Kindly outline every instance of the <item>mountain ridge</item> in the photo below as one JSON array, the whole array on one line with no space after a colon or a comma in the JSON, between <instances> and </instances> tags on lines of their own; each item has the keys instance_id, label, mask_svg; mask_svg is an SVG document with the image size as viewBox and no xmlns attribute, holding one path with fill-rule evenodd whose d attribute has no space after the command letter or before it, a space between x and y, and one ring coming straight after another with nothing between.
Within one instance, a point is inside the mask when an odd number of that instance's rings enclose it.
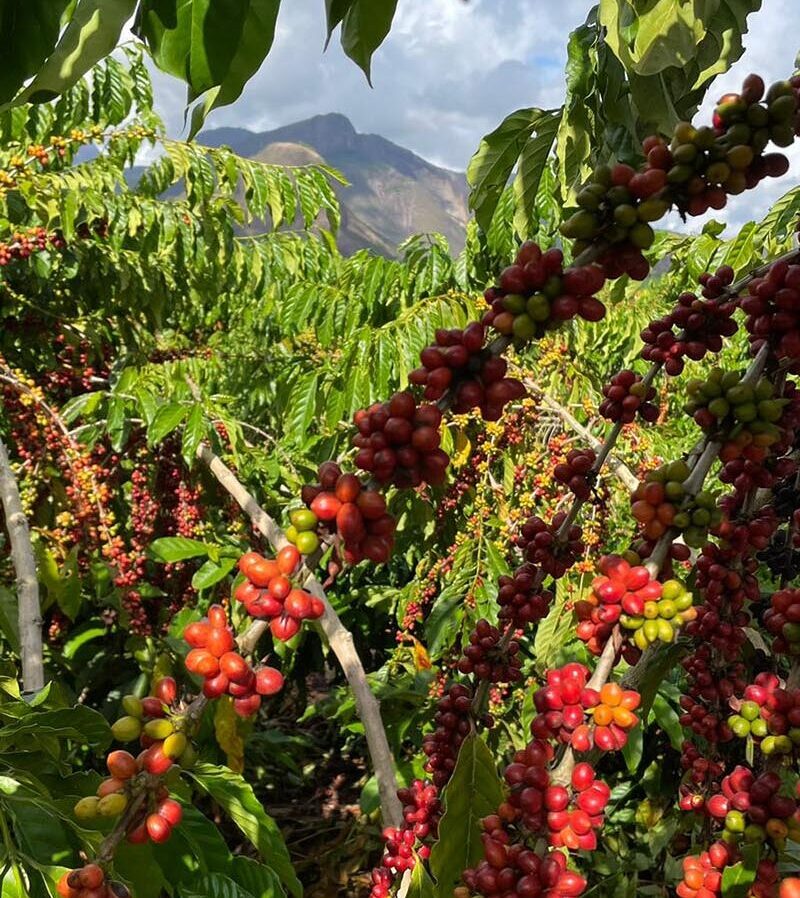
<instances>
[{"instance_id":1,"label":"mountain ridge","mask_svg":"<svg viewBox=\"0 0 800 898\"><path fill-rule=\"evenodd\" d=\"M296 165L322 161L341 172L349 182L349 187L335 186L342 208L342 224L339 240L341 251L348 254L366 247L384 255L395 255L398 244L412 234L428 231L443 232L455 254L462 248L468 216L466 174L436 166L413 152L379 135L359 133L345 115L330 112L261 133L238 127L221 127L202 132L198 139L210 146L228 145L237 154L275 164Z\"/></svg>"}]
</instances>

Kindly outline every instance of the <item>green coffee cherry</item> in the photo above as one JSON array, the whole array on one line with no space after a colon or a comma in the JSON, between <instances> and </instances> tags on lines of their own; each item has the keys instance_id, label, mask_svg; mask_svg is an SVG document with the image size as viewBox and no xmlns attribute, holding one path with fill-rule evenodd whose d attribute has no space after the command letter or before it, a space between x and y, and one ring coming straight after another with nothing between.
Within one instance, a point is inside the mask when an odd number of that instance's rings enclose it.
<instances>
[{"instance_id":1,"label":"green coffee cherry","mask_svg":"<svg viewBox=\"0 0 800 898\"><path fill-rule=\"evenodd\" d=\"M89 796L79 800L74 807L74 812L77 819L82 820L89 820L99 815L98 806L100 799L95 796Z\"/></svg>"},{"instance_id":2,"label":"green coffee cherry","mask_svg":"<svg viewBox=\"0 0 800 898\"><path fill-rule=\"evenodd\" d=\"M140 720L132 716L125 716L120 718L112 725L111 729L114 739L121 742L129 742L138 738L142 730L142 724Z\"/></svg>"},{"instance_id":3,"label":"green coffee cherry","mask_svg":"<svg viewBox=\"0 0 800 898\"><path fill-rule=\"evenodd\" d=\"M121 704L126 715L141 719L143 716L143 710L141 701L136 695L127 695L122 698Z\"/></svg>"},{"instance_id":4,"label":"green coffee cherry","mask_svg":"<svg viewBox=\"0 0 800 898\"><path fill-rule=\"evenodd\" d=\"M147 721L144 727L145 734L151 738L157 740L164 740L173 734L174 730L172 721L162 718Z\"/></svg>"},{"instance_id":5,"label":"green coffee cherry","mask_svg":"<svg viewBox=\"0 0 800 898\"><path fill-rule=\"evenodd\" d=\"M113 817L117 816L123 812L127 806L128 802L127 796L122 793L113 793L100 798L97 805L97 812L100 817Z\"/></svg>"}]
</instances>

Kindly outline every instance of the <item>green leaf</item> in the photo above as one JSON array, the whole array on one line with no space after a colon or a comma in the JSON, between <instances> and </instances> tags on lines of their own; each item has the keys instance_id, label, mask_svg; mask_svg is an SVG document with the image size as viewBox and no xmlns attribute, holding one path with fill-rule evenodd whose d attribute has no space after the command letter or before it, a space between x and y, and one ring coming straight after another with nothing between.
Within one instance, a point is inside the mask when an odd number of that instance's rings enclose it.
<instances>
[{"instance_id":1,"label":"green leaf","mask_svg":"<svg viewBox=\"0 0 800 898\"><path fill-rule=\"evenodd\" d=\"M760 846L757 842L743 845L742 851L743 859L737 863L724 869L722 879L722 898L746 898L750 893L750 888L755 881L760 854Z\"/></svg>"},{"instance_id":2,"label":"green leaf","mask_svg":"<svg viewBox=\"0 0 800 898\"><path fill-rule=\"evenodd\" d=\"M60 31L62 15L69 5L69 0L32 0L25 3L4 3L0 9L0 58L2 62L0 69L0 104L10 101L27 80L35 74L55 47Z\"/></svg>"},{"instance_id":3,"label":"green leaf","mask_svg":"<svg viewBox=\"0 0 800 898\"><path fill-rule=\"evenodd\" d=\"M182 456L189 469L195 464L197 450L207 432L207 424L202 407L197 403L192 408L189 414L183 431L182 442Z\"/></svg>"},{"instance_id":4,"label":"green leaf","mask_svg":"<svg viewBox=\"0 0 800 898\"><path fill-rule=\"evenodd\" d=\"M188 413L188 406L177 403L167 403L158 407L152 422L147 429L148 444L152 446L156 444L178 427Z\"/></svg>"},{"instance_id":5,"label":"green leaf","mask_svg":"<svg viewBox=\"0 0 800 898\"><path fill-rule=\"evenodd\" d=\"M81 581L78 566L78 550L77 546L71 550L59 572L59 588L56 596L59 607L67 617L74 621L78 616L82 603Z\"/></svg>"},{"instance_id":6,"label":"green leaf","mask_svg":"<svg viewBox=\"0 0 800 898\"><path fill-rule=\"evenodd\" d=\"M681 726L678 714L669 702L662 695L658 694L654 698L652 707L653 715L658 724L664 732L668 735L671 745L676 751L680 751L685 738L684 730Z\"/></svg>"},{"instance_id":7,"label":"green leaf","mask_svg":"<svg viewBox=\"0 0 800 898\"><path fill-rule=\"evenodd\" d=\"M18 616L18 604L15 595L9 590L4 587L0 586L0 630L8 642L14 654L19 655L20 647Z\"/></svg>"},{"instance_id":8,"label":"green leaf","mask_svg":"<svg viewBox=\"0 0 800 898\"><path fill-rule=\"evenodd\" d=\"M397 5L397 0L352 0L342 20L341 43L345 53L362 69L371 85L371 59L374 52L388 35Z\"/></svg>"},{"instance_id":9,"label":"green leaf","mask_svg":"<svg viewBox=\"0 0 800 898\"><path fill-rule=\"evenodd\" d=\"M242 886L256 898L278 898L285 895L284 889L274 871L265 865L243 856L235 856L232 863L233 879Z\"/></svg>"},{"instance_id":10,"label":"green leaf","mask_svg":"<svg viewBox=\"0 0 800 898\"><path fill-rule=\"evenodd\" d=\"M106 395L103 391L95 391L71 398L61 409L60 416L68 424L83 416L89 416L95 411Z\"/></svg>"},{"instance_id":11,"label":"green leaf","mask_svg":"<svg viewBox=\"0 0 800 898\"><path fill-rule=\"evenodd\" d=\"M444 813L439 826L439 839L432 849L429 861L431 871L437 881L438 895L450 895L459 882L464 870L475 865L482 855L482 845L480 839L482 818L494 813L505 796L495 765L493 755L480 737L474 734L467 737L462 744L453 774L443 794Z\"/></svg>"},{"instance_id":12,"label":"green leaf","mask_svg":"<svg viewBox=\"0 0 800 898\"><path fill-rule=\"evenodd\" d=\"M172 885L183 886L193 886L199 876L221 872L230 873L232 859L231 854L217 826L194 806L185 804L180 830L176 830L168 845L153 846L153 857L163 872L164 879Z\"/></svg>"},{"instance_id":13,"label":"green leaf","mask_svg":"<svg viewBox=\"0 0 800 898\"><path fill-rule=\"evenodd\" d=\"M597 37L595 28L587 23L574 30L569 36L567 48L566 81L567 92L556 139L556 154L558 161L558 178L565 201L571 202L577 185L584 180L592 153L594 136L594 118L589 102L597 88L597 75L596 70L597 56L595 45Z\"/></svg>"},{"instance_id":14,"label":"green leaf","mask_svg":"<svg viewBox=\"0 0 800 898\"><path fill-rule=\"evenodd\" d=\"M437 894L436 886L429 875L423 862L417 857L416 862L411 874L407 898L436 898Z\"/></svg>"},{"instance_id":15,"label":"green leaf","mask_svg":"<svg viewBox=\"0 0 800 898\"><path fill-rule=\"evenodd\" d=\"M482 138L480 145L470 162L467 171L467 178L470 188L469 204L482 230L487 231L502 193L509 181L513 168L533 133L538 131L539 127L552 128L552 120L556 113L535 108L528 108L514 111L493 131Z\"/></svg>"},{"instance_id":16,"label":"green leaf","mask_svg":"<svg viewBox=\"0 0 800 898\"><path fill-rule=\"evenodd\" d=\"M137 0L79 0L67 26L54 50L40 68L34 79L15 101L17 105L26 102L39 103L48 101L69 89L100 60L109 55L117 45L124 25L133 14Z\"/></svg>"},{"instance_id":17,"label":"green leaf","mask_svg":"<svg viewBox=\"0 0 800 898\"><path fill-rule=\"evenodd\" d=\"M622 751L629 773L635 772L639 765L643 754L643 732L641 723L640 723L628 733L628 737Z\"/></svg>"},{"instance_id":18,"label":"green leaf","mask_svg":"<svg viewBox=\"0 0 800 898\"><path fill-rule=\"evenodd\" d=\"M214 70L215 78L220 83L207 91L202 103L198 104L193 113L189 140L196 135L210 111L233 102L240 96L245 85L258 69L270 51L273 43L276 22L281 0L247 0L239 40L230 57L218 62Z\"/></svg>"},{"instance_id":19,"label":"green leaf","mask_svg":"<svg viewBox=\"0 0 800 898\"><path fill-rule=\"evenodd\" d=\"M327 33L326 48L332 34L335 29L341 22L349 9L356 0L325 0L326 10Z\"/></svg>"},{"instance_id":20,"label":"green leaf","mask_svg":"<svg viewBox=\"0 0 800 898\"><path fill-rule=\"evenodd\" d=\"M209 548L207 544L198 540L184 537L165 537L154 540L149 547L149 552L156 561L166 563L184 560L190 558L208 555Z\"/></svg>"},{"instance_id":21,"label":"green leaf","mask_svg":"<svg viewBox=\"0 0 800 898\"><path fill-rule=\"evenodd\" d=\"M282 836L273 819L268 816L253 792L252 788L241 776L226 769L202 762L196 765L189 773L199 787L218 803L242 833L260 853L265 863L275 871L281 880L297 898L302 897L303 889L292 867L288 852Z\"/></svg>"},{"instance_id":22,"label":"green leaf","mask_svg":"<svg viewBox=\"0 0 800 898\"><path fill-rule=\"evenodd\" d=\"M203 564L195 573L191 582L193 588L197 590L202 590L207 589L225 578L237 564L237 558L223 558L219 564L210 559Z\"/></svg>"},{"instance_id":23,"label":"green leaf","mask_svg":"<svg viewBox=\"0 0 800 898\"><path fill-rule=\"evenodd\" d=\"M93 625L90 623L81 626L80 628L71 630L70 635L63 647L63 653L65 658L69 660L75 657L79 650L88 643L97 639L105 637L107 633L107 628L102 625Z\"/></svg>"},{"instance_id":24,"label":"green leaf","mask_svg":"<svg viewBox=\"0 0 800 898\"><path fill-rule=\"evenodd\" d=\"M80 705L76 707L45 711L33 710L20 719L5 721L0 732L0 744L20 744L18 740L27 739L33 734L42 736L49 735L61 739L71 739L79 744L97 746L104 749L111 741L111 731L108 723L102 715L87 707ZM6 708L0 706L0 718L9 716Z\"/></svg>"},{"instance_id":25,"label":"green leaf","mask_svg":"<svg viewBox=\"0 0 800 898\"><path fill-rule=\"evenodd\" d=\"M659 687L664 680L668 672L674 669L687 650L685 646L675 643L659 643L650 646L646 651L647 661L638 664L623 676L621 684L625 689L634 689L641 694L641 704L639 712L641 719L646 719Z\"/></svg>"},{"instance_id":26,"label":"green leaf","mask_svg":"<svg viewBox=\"0 0 800 898\"><path fill-rule=\"evenodd\" d=\"M538 229L538 216L536 210L536 202L541 178L556 136L561 118L560 112L554 112L547 118L542 120L537 127L535 136L531 137L525 145L520 156L516 175L513 185L515 203L514 226L521 238L526 239L533 236Z\"/></svg>"},{"instance_id":27,"label":"green leaf","mask_svg":"<svg viewBox=\"0 0 800 898\"><path fill-rule=\"evenodd\" d=\"M569 595L564 580L560 578L556 583L555 598L547 615L539 624L535 633L533 652L537 668L541 670L552 667L565 643L573 625L573 613L567 605Z\"/></svg>"},{"instance_id":28,"label":"green leaf","mask_svg":"<svg viewBox=\"0 0 800 898\"><path fill-rule=\"evenodd\" d=\"M229 877L221 873L215 873L199 877L190 884L179 885L179 895L183 898L256 898L253 894Z\"/></svg>"},{"instance_id":29,"label":"green leaf","mask_svg":"<svg viewBox=\"0 0 800 898\"><path fill-rule=\"evenodd\" d=\"M711 4L706 3L694 4L677 3L673 0L651 0L646 9L634 10L628 0L600 0L599 9L600 24L606 29L605 40L625 67L641 75L653 75L670 66L683 65L690 61L694 55L696 46L705 35L702 12L703 7L710 8Z\"/></svg>"}]
</instances>

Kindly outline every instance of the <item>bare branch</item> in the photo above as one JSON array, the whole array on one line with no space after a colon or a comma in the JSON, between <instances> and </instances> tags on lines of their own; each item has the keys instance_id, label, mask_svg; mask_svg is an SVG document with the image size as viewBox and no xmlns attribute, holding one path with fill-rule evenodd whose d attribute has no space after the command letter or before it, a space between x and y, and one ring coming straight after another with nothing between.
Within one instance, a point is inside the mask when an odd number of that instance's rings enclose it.
<instances>
[{"instance_id":1,"label":"bare branch","mask_svg":"<svg viewBox=\"0 0 800 898\"><path fill-rule=\"evenodd\" d=\"M556 412L568 426L587 441L592 448L599 449L604 446L604 442L596 437L572 415L570 411L546 392L533 380L526 378L524 382L525 386L535 391L539 394L544 405ZM638 479L623 461L611 452L610 459L612 469L628 490L633 491L638 487L639 483Z\"/></svg>"},{"instance_id":2,"label":"bare branch","mask_svg":"<svg viewBox=\"0 0 800 898\"><path fill-rule=\"evenodd\" d=\"M5 444L0 439L0 496L10 540L11 554L17 580L18 613L23 689L23 697L33 696L44 687L42 632L42 623L35 557L28 526L22 507L17 481L11 467Z\"/></svg>"},{"instance_id":3,"label":"bare branch","mask_svg":"<svg viewBox=\"0 0 800 898\"><path fill-rule=\"evenodd\" d=\"M354 647L352 635L344 626L326 598L323 587L317 579L310 574L303 587L323 601L325 610L319 624L340 664L354 695L358 714L363 724L368 747L379 788L383 820L386 825L399 826L402 821L402 808L396 794L397 788L393 758L382 722L379 704L371 690L361 661ZM288 543L284 533L276 522L264 511L235 475L207 445L200 445L196 455L209 469L223 488L232 496L259 531L276 551ZM256 621L239 640L239 646L244 651L252 650L266 629L265 621Z\"/></svg>"}]
</instances>

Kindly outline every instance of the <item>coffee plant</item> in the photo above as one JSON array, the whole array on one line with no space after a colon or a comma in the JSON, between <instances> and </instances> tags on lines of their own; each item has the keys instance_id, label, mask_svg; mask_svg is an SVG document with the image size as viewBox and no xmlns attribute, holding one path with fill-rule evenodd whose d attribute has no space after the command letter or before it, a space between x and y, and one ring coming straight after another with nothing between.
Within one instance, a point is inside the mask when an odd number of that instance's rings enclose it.
<instances>
[{"instance_id":1,"label":"coffee plant","mask_svg":"<svg viewBox=\"0 0 800 898\"><path fill-rule=\"evenodd\" d=\"M702 122L695 113L711 80L703 61L726 32L725 69L739 54L747 17L760 3L731 2L728 18L704 14L686 59L682 17L665 29L666 0L639 14L635 48L605 2L570 36L567 98L561 110L518 110L484 139L468 170L475 219L457 259L438 234L409 238L394 260L336 250L338 173L324 164L288 169L164 136L141 50L134 43L109 56L128 17L157 64L188 77L171 45L204 3L169 19L168 4L113 4L90 26L94 4L83 0L44 15L37 52L12 58L0 112L0 493L5 531L0 549L2 894L94 898L355 894L423 898L565 898L677 894L681 898L794 898L800 891L800 466L800 262L797 188L728 240L712 222L697 237L656 230L666 214L697 218L790 169L782 150L800 136L800 74L770 85L753 73ZM188 76L195 131L212 107L233 101L270 46L278 4L272 4L246 56L215 67L214 83ZM395 3L369 14L350 2L326 10L349 53L363 68L388 31ZM657 75L672 112L653 102L653 59L669 60ZM195 50L203 56L234 22L219 20ZM69 78L59 61L76 40L81 48ZM610 102L613 76L630 94ZM145 148L152 162L132 177Z\"/></svg>"}]
</instances>

